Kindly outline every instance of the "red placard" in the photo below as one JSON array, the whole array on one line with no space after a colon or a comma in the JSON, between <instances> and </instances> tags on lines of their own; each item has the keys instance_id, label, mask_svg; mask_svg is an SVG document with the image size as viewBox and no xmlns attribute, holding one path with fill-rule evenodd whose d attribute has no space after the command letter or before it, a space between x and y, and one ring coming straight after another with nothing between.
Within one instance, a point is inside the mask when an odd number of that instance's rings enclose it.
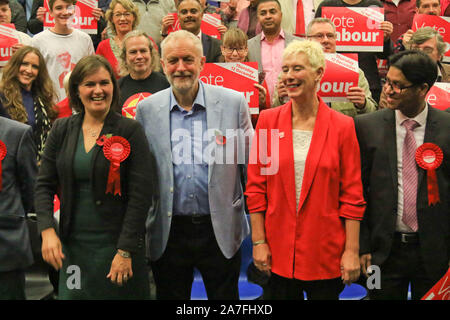
<instances>
[{"instance_id":1,"label":"red placard","mask_svg":"<svg viewBox=\"0 0 450 320\"><path fill-rule=\"evenodd\" d=\"M4 67L12 56L12 46L18 43L18 38L15 29L14 24L1 24L0 27L0 67Z\"/></svg>"},{"instance_id":2,"label":"red placard","mask_svg":"<svg viewBox=\"0 0 450 320\"><path fill-rule=\"evenodd\" d=\"M450 62L450 17L441 16L437 16L422 14L415 14L413 21L412 30L415 31L420 28L425 27L431 27L440 33L443 39L446 44L447 50L443 58L443 61Z\"/></svg>"},{"instance_id":3,"label":"red placard","mask_svg":"<svg viewBox=\"0 0 450 320\"><path fill-rule=\"evenodd\" d=\"M221 35L217 28L221 24L221 20L220 15L216 14L213 14L205 13L202 20L200 28L201 28L201 32L212 37L219 39L221 38ZM171 13L169 14L173 15L175 19L173 25L168 28L167 34L171 34L170 33L181 29L178 18L177 13Z\"/></svg>"},{"instance_id":4,"label":"red placard","mask_svg":"<svg viewBox=\"0 0 450 320\"><path fill-rule=\"evenodd\" d=\"M366 52L383 52L384 33L379 28L380 24L384 19L384 9L371 7L322 7L322 17L328 18L333 21L336 28L337 39L336 44L337 51Z\"/></svg>"},{"instance_id":5,"label":"red placard","mask_svg":"<svg viewBox=\"0 0 450 320\"><path fill-rule=\"evenodd\" d=\"M422 297L422 300L450 300L450 268L445 275Z\"/></svg>"},{"instance_id":6,"label":"red placard","mask_svg":"<svg viewBox=\"0 0 450 320\"><path fill-rule=\"evenodd\" d=\"M432 88L431 88L427 94L426 100L431 106L441 110L447 110L450 106L450 83L438 82L436 82Z\"/></svg>"},{"instance_id":7,"label":"red placard","mask_svg":"<svg viewBox=\"0 0 450 320\"><path fill-rule=\"evenodd\" d=\"M338 101L348 101L346 97L348 91L350 87L358 86L359 75L358 62L354 57L348 57L342 54L334 53L336 54L329 54L325 54L326 62L326 66L325 73L321 81L318 93L325 102Z\"/></svg>"},{"instance_id":8,"label":"red placard","mask_svg":"<svg viewBox=\"0 0 450 320\"><path fill-rule=\"evenodd\" d=\"M98 0L78 0L74 8L74 13L71 25L70 26L71 28L78 29L85 32L89 34L97 34L97 21L92 14L92 10L98 7ZM44 18L44 29L50 28L54 26L54 19L50 16L49 9L48 0L44 0L44 7L47 11Z\"/></svg>"},{"instance_id":9,"label":"red placard","mask_svg":"<svg viewBox=\"0 0 450 320\"><path fill-rule=\"evenodd\" d=\"M258 66L257 62L245 62L243 63L206 63L200 75L200 80L206 83L220 86L238 91L244 93L245 96L250 109L250 114L259 114L259 104L258 89L254 87L254 83L258 83Z\"/></svg>"}]
</instances>

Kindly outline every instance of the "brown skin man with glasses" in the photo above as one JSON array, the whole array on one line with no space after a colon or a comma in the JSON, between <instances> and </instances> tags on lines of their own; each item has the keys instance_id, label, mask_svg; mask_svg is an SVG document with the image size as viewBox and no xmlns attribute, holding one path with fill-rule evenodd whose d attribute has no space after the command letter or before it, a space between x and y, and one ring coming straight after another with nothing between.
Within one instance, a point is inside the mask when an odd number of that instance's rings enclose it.
<instances>
[{"instance_id":1,"label":"brown skin man with glasses","mask_svg":"<svg viewBox=\"0 0 450 320\"><path fill-rule=\"evenodd\" d=\"M379 286L369 289L370 300L406 300L408 296L408 286L411 285L411 299L416 300L421 299L444 274L448 270L450 261L450 212L449 207L450 191L450 114L431 107L425 102L425 97L437 78L437 64L424 52L407 50L392 56L389 60L390 65L383 90L386 96L387 108L373 113L355 117L355 125L361 153L363 189L367 206L361 226L360 237L360 260L362 274L369 275L369 266L374 265L378 267ZM428 187L432 181L427 177L426 166L436 165L436 177L435 192L429 192Z\"/></svg>"}]
</instances>

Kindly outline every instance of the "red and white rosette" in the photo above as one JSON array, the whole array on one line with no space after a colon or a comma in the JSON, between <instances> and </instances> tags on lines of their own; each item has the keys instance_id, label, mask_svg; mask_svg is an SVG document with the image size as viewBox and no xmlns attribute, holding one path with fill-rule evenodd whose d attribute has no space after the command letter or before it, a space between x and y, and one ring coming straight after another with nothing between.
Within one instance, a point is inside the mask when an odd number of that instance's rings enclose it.
<instances>
[{"instance_id":1,"label":"red and white rosette","mask_svg":"<svg viewBox=\"0 0 450 320\"><path fill-rule=\"evenodd\" d=\"M122 162L129 156L131 148L129 142L124 138L120 136L112 136L104 141L103 147L103 151L105 156L110 162L110 166L107 183L106 193L113 193L114 195L118 194L121 195L120 180L120 163Z\"/></svg>"},{"instance_id":2,"label":"red and white rosette","mask_svg":"<svg viewBox=\"0 0 450 320\"><path fill-rule=\"evenodd\" d=\"M5 144L0 139L0 192L2 189L2 161L5 157L7 153L7 149Z\"/></svg>"},{"instance_id":3,"label":"red and white rosette","mask_svg":"<svg viewBox=\"0 0 450 320\"><path fill-rule=\"evenodd\" d=\"M422 168L427 171L427 178L428 200L429 205L433 205L440 202L439 191L436 174L435 170L442 164L443 158L443 153L440 147L433 143L425 143L417 148L415 156L417 164Z\"/></svg>"}]
</instances>

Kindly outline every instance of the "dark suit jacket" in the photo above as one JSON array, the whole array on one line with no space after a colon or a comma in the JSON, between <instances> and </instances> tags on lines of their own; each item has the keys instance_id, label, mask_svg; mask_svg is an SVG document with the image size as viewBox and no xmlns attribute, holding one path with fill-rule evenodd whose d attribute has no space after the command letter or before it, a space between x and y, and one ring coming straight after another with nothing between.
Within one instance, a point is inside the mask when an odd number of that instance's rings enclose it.
<instances>
[{"instance_id":1,"label":"dark suit jacket","mask_svg":"<svg viewBox=\"0 0 450 320\"><path fill-rule=\"evenodd\" d=\"M220 45L221 47L221 41L203 33L202 32L201 37L203 48L203 54L206 58L206 62L209 63L219 62L219 59L222 55Z\"/></svg>"},{"instance_id":2,"label":"dark suit jacket","mask_svg":"<svg viewBox=\"0 0 450 320\"><path fill-rule=\"evenodd\" d=\"M361 227L360 242L360 254L372 253L372 264L381 265L390 254L396 224L398 188L397 183L397 156L396 145L395 112L389 109L384 109L374 113L357 116L355 120L357 134L360 145L362 164L362 177L367 207ZM420 250L428 276L438 278L446 272L450 258L450 214L449 210L450 192L450 114L433 108L429 106L424 139L424 143L429 142L436 144L441 148L444 154L443 162L436 172L439 187L440 203L433 206L428 206L427 179L427 174L425 170L419 167L417 202L417 208L420 244Z\"/></svg>"},{"instance_id":3,"label":"dark suit jacket","mask_svg":"<svg viewBox=\"0 0 450 320\"><path fill-rule=\"evenodd\" d=\"M120 164L121 196L105 192L110 165L110 161L106 159L102 151L102 147L96 144L93 151L91 166L91 181L93 192L92 199L100 213L111 216L108 223L111 228L116 228L120 234L117 244L117 248L133 252L143 250L146 218L156 187L155 161L150 151L143 129L137 121L123 117L111 111L107 116L100 135L110 134L123 137L130 142L131 150L130 154L126 160ZM56 229L53 218L53 197L57 192L61 201L60 212L60 236L63 241L69 236L71 220L75 205L75 184L73 170L73 162L80 130L84 114L79 114L66 118L58 119L54 124L46 143L36 185L35 203L39 232L52 227Z\"/></svg>"},{"instance_id":4,"label":"dark suit jacket","mask_svg":"<svg viewBox=\"0 0 450 320\"><path fill-rule=\"evenodd\" d=\"M24 269L33 263L30 240L26 220L26 214L33 211L33 194L34 184L37 173L36 157L37 151L34 141L31 127L16 121L0 117L0 140L6 145L7 151L6 157L1 161L2 169L2 189L0 192L0 272L20 269Z\"/></svg>"}]
</instances>

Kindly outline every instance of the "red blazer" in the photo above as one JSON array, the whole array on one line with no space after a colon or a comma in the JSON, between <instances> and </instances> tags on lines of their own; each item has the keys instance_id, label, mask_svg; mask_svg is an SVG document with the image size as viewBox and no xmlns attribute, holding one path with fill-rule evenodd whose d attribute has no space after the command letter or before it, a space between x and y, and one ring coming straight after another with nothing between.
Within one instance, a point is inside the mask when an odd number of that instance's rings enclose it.
<instances>
[{"instance_id":1,"label":"red blazer","mask_svg":"<svg viewBox=\"0 0 450 320\"><path fill-rule=\"evenodd\" d=\"M260 114L252 147L248 170L248 181L246 190L247 202L250 213L264 212L266 238L272 253L272 272L287 278L294 278L308 281L341 277L340 261L345 245L345 230L344 219L361 220L365 209L361 178L360 153L352 118L339 113L331 109L319 98L320 102L310 147L307 157L298 210L296 206L295 179L292 132L292 103L264 111ZM279 143L279 157L275 157L277 146L276 139ZM267 131L267 139L264 139L264 131Z\"/></svg>"}]
</instances>

